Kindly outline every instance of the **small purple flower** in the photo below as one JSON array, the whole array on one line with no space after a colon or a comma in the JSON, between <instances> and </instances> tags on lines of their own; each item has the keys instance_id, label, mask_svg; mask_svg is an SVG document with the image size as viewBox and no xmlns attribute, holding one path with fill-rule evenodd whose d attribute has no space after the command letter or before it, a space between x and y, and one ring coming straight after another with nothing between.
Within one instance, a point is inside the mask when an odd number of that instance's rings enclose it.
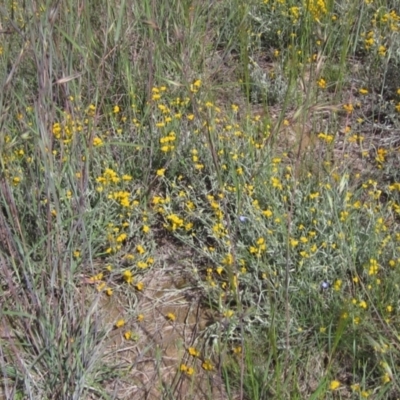
<instances>
[{"instance_id":1,"label":"small purple flower","mask_svg":"<svg viewBox=\"0 0 400 400\"><path fill-rule=\"evenodd\" d=\"M325 290L329 288L330 287L330 283L325 281L324 280L321 284L321 289Z\"/></svg>"}]
</instances>

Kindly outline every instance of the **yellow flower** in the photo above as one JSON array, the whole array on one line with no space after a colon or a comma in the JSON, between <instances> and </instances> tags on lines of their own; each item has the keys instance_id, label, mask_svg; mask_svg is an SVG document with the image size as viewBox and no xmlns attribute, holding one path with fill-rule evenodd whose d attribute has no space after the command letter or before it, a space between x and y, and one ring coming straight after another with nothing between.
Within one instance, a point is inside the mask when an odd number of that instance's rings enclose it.
<instances>
[{"instance_id":1,"label":"yellow flower","mask_svg":"<svg viewBox=\"0 0 400 400\"><path fill-rule=\"evenodd\" d=\"M139 261L138 263L137 261L137 266L142 269L144 269L148 267L148 264L147 263L143 261Z\"/></svg>"},{"instance_id":2,"label":"yellow flower","mask_svg":"<svg viewBox=\"0 0 400 400\"><path fill-rule=\"evenodd\" d=\"M185 372L186 371L188 367L184 364L181 364L180 366L180 370L181 372Z\"/></svg>"},{"instance_id":3,"label":"yellow flower","mask_svg":"<svg viewBox=\"0 0 400 400\"><path fill-rule=\"evenodd\" d=\"M339 291L342 285L342 280L338 279L339 280L336 280L333 286L335 291Z\"/></svg>"},{"instance_id":4,"label":"yellow flower","mask_svg":"<svg viewBox=\"0 0 400 400\"><path fill-rule=\"evenodd\" d=\"M326 83L325 79L322 78L317 81L318 86L322 89L325 89L326 87Z\"/></svg>"},{"instance_id":5,"label":"yellow flower","mask_svg":"<svg viewBox=\"0 0 400 400\"><path fill-rule=\"evenodd\" d=\"M376 161L379 163L384 163L385 161L385 157L387 153L387 150L381 148L377 150L377 154Z\"/></svg>"},{"instance_id":6,"label":"yellow flower","mask_svg":"<svg viewBox=\"0 0 400 400\"><path fill-rule=\"evenodd\" d=\"M201 86L201 81L202 80L198 79L197 80L193 82L190 86L190 91L193 93L197 93Z\"/></svg>"},{"instance_id":7,"label":"yellow flower","mask_svg":"<svg viewBox=\"0 0 400 400\"><path fill-rule=\"evenodd\" d=\"M228 310L223 313L224 317L229 318L230 318L234 315L234 311L232 310Z\"/></svg>"},{"instance_id":8,"label":"yellow flower","mask_svg":"<svg viewBox=\"0 0 400 400\"><path fill-rule=\"evenodd\" d=\"M370 259L370 264L368 270L368 275L376 275L378 273L379 267L379 266L376 259Z\"/></svg>"},{"instance_id":9,"label":"yellow flower","mask_svg":"<svg viewBox=\"0 0 400 400\"><path fill-rule=\"evenodd\" d=\"M126 283L131 284L133 282L134 278L132 272L129 270L125 270L122 274L122 276Z\"/></svg>"},{"instance_id":10,"label":"yellow flower","mask_svg":"<svg viewBox=\"0 0 400 400\"><path fill-rule=\"evenodd\" d=\"M137 316L137 320L138 322L142 322L144 319L144 315L142 314L138 314Z\"/></svg>"},{"instance_id":11,"label":"yellow flower","mask_svg":"<svg viewBox=\"0 0 400 400\"><path fill-rule=\"evenodd\" d=\"M391 381L391 379L390 375L386 372L382 377L382 383L385 384Z\"/></svg>"},{"instance_id":12,"label":"yellow flower","mask_svg":"<svg viewBox=\"0 0 400 400\"><path fill-rule=\"evenodd\" d=\"M258 252L258 248L253 246L250 246L249 250L251 254L256 254Z\"/></svg>"},{"instance_id":13,"label":"yellow flower","mask_svg":"<svg viewBox=\"0 0 400 400\"><path fill-rule=\"evenodd\" d=\"M193 347L189 347L188 350L189 354L194 357L198 357L200 356L200 352L195 348Z\"/></svg>"},{"instance_id":14,"label":"yellow flower","mask_svg":"<svg viewBox=\"0 0 400 400\"><path fill-rule=\"evenodd\" d=\"M75 250L73 253L74 258L79 258L80 256L80 251L79 250Z\"/></svg>"},{"instance_id":15,"label":"yellow flower","mask_svg":"<svg viewBox=\"0 0 400 400\"><path fill-rule=\"evenodd\" d=\"M147 265L149 266L153 264L154 262L154 258L150 257L147 259Z\"/></svg>"},{"instance_id":16,"label":"yellow flower","mask_svg":"<svg viewBox=\"0 0 400 400\"><path fill-rule=\"evenodd\" d=\"M350 103L348 104L344 104L343 107L348 113L351 113L354 109L353 105Z\"/></svg>"},{"instance_id":17,"label":"yellow flower","mask_svg":"<svg viewBox=\"0 0 400 400\"><path fill-rule=\"evenodd\" d=\"M118 319L120 320L116 321L115 326L115 328L120 328L124 326L125 324L125 323L124 319Z\"/></svg>"},{"instance_id":18,"label":"yellow flower","mask_svg":"<svg viewBox=\"0 0 400 400\"><path fill-rule=\"evenodd\" d=\"M167 313L166 317L169 321L174 322L176 319L175 313L174 315L171 311L170 313Z\"/></svg>"},{"instance_id":19,"label":"yellow flower","mask_svg":"<svg viewBox=\"0 0 400 400\"><path fill-rule=\"evenodd\" d=\"M335 380L331 381L329 388L333 391L337 389L341 386L341 384L338 380Z\"/></svg>"},{"instance_id":20,"label":"yellow flower","mask_svg":"<svg viewBox=\"0 0 400 400\"><path fill-rule=\"evenodd\" d=\"M359 306L364 309L368 309L366 308L368 307L366 301L362 300L364 301L360 301Z\"/></svg>"},{"instance_id":21,"label":"yellow flower","mask_svg":"<svg viewBox=\"0 0 400 400\"><path fill-rule=\"evenodd\" d=\"M202 364L202 368L207 371L211 371L215 368L214 367L212 363L211 360L207 359L206 358Z\"/></svg>"},{"instance_id":22,"label":"yellow flower","mask_svg":"<svg viewBox=\"0 0 400 400\"><path fill-rule=\"evenodd\" d=\"M232 349L234 354L241 354L242 350L242 347L240 346L236 346L238 347L233 347L233 349Z\"/></svg>"},{"instance_id":23,"label":"yellow flower","mask_svg":"<svg viewBox=\"0 0 400 400\"><path fill-rule=\"evenodd\" d=\"M194 369L191 367L187 367L186 371L185 372L186 375L191 376L194 374Z\"/></svg>"},{"instance_id":24,"label":"yellow flower","mask_svg":"<svg viewBox=\"0 0 400 400\"><path fill-rule=\"evenodd\" d=\"M222 261L223 264L226 265L230 266L233 265L234 261L234 258L232 254L230 253L229 253L225 255ZM262 239L258 239L263 241L264 239L260 238Z\"/></svg>"},{"instance_id":25,"label":"yellow flower","mask_svg":"<svg viewBox=\"0 0 400 400\"><path fill-rule=\"evenodd\" d=\"M257 245L261 246L262 245L265 243L265 239L262 237L261 237L256 241Z\"/></svg>"},{"instance_id":26,"label":"yellow flower","mask_svg":"<svg viewBox=\"0 0 400 400\"><path fill-rule=\"evenodd\" d=\"M108 297L109 295L109 297L112 296L113 292L114 291L110 288L107 288L105 291Z\"/></svg>"},{"instance_id":27,"label":"yellow flower","mask_svg":"<svg viewBox=\"0 0 400 400\"><path fill-rule=\"evenodd\" d=\"M165 169L158 169L156 173L158 177L159 176L161 177L164 176L165 172Z\"/></svg>"},{"instance_id":28,"label":"yellow flower","mask_svg":"<svg viewBox=\"0 0 400 400\"><path fill-rule=\"evenodd\" d=\"M354 384L350 386L353 391L360 391L360 386L357 382L356 384Z\"/></svg>"},{"instance_id":29,"label":"yellow flower","mask_svg":"<svg viewBox=\"0 0 400 400\"><path fill-rule=\"evenodd\" d=\"M180 218L179 217L179 216L175 214L171 214L167 216L166 219L170 221L171 226L165 226L167 227L174 231L183 226L184 222L184 220Z\"/></svg>"},{"instance_id":30,"label":"yellow flower","mask_svg":"<svg viewBox=\"0 0 400 400\"><path fill-rule=\"evenodd\" d=\"M94 277L89 278L90 283L95 283L102 280L103 278L103 273L99 273L99 274L92 276Z\"/></svg>"},{"instance_id":31,"label":"yellow flower","mask_svg":"<svg viewBox=\"0 0 400 400\"><path fill-rule=\"evenodd\" d=\"M103 145L103 143L102 139L96 136L97 137L94 137L93 141L93 145L96 147Z\"/></svg>"},{"instance_id":32,"label":"yellow flower","mask_svg":"<svg viewBox=\"0 0 400 400\"><path fill-rule=\"evenodd\" d=\"M90 105L89 106L87 110L87 114L91 116L93 116L96 110L96 106L92 104Z\"/></svg>"},{"instance_id":33,"label":"yellow flower","mask_svg":"<svg viewBox=\"0 0 400 400\"><path fill-rule=\"evenodd\" d=\"M126 240L127 236L127 234L125 233L123 233L119 235L116 239L116 241L120 243Z\"/></svg>"},{"instance_id":34,"label":"yellow flower","mask_svg":"<svg viewBox=\"0 0 400 400\"><path fill-rule=\"evenodd\" d=\"M138 282L135 286L138 291L142 291L144 287L144 286L143 282Z\"/></svg>"},{"instance_id":35,"label":"yellow flower","mask_svg":"<svg viewBox=\"0 0 400 400\"><path fill-rule=\"evenodd\" d=\"M14 186L18 186L21 181L21 178L16 176L17 177L14 177L12 181L13 185Z\"/></svg>"},{"instance_id":36,"label":"yellow flower","mask_svg":"<svg viewBox=\"0 0 400 400\"><path fill-rule=\"evenodd\" d=\"M191 367L186 366L185 364L181 364L180 367L180 371L184 373L189 376L192 376L194 373L194 369Z\"/></svg>"},{"instance_id":37,"label":"yellow flower","mask_svg":"<svg viewBox=\"0 0 400 400\"><path fill-rule=\"evenodd\" d=\"M334 140L334 136L329 134L321 133L319 133L318 135L318 139L319 137L320 139L325 141L326 143L330 143Z\"/></svg>"},{"instance_id":38,"label":"yellow flower","mask_svg":"<svg viewBox=\"0 0 400 400\"><path fill-rule=\"evenodd\" d=\"M271 210L266 210L262 212L263 215L268 218L272 216L273 214Z\"/></svg>"},{"instance_id":39,"label":"yellow flower","mask_svg":"<svg viewBox=\"0 0 400 400\"><path fill-rule=\"evenodd\" d=\"M124 337L126 340L130 340L132 337L132 333L131 331L127 331L124 333Z\"/></svg>"},{"instance_id":40,"label":"yellow flower","mask_svg":"<svg viewBox=\"0 0 400 400\"><path fill-rule=\"evenodd\" d=\"M200 88L201 84L201 80L199 79L197 79L193 84L194 87L199 88Z\"/></svg>"}]
</instances>

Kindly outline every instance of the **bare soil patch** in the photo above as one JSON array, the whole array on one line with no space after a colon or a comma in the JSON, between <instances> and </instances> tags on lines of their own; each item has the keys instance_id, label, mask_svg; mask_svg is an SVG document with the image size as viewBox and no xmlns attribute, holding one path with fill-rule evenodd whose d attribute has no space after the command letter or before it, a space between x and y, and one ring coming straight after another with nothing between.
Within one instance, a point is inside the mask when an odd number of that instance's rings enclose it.
<instances>
[{"instance_id":1,"label":"bare soil patch","mask_svg":"<svg viewBox=\"0 0 400 400\"><path fill-rule=\"evenodd\" d=\"M207 345L203 335L204 329L214 321L210 312L202 306L201 290L193 285L186 277L187 273L173 262L169 262L170 267L159 269L155 268L146 274L144 279L145 289L138 296L131 315L126 310L130 295L105 298L101 303L101 312L108 324L113 324L120 318L125 318L126 324L123 328L115 329L111 332L107 347L107 363L117 365L122 377L107 384L107 392L116 394L118 399L217 399L228 399L218 365L218 360L207 354ZM210 358L215 368L211 371L206 371L201 367L206 358ZM188 352L188 347L194 347L200 351L199 357L193 357ZM189 375L179 369L182 364L193 369L194 373ZM133 340L125 340L124 333L130 329ZM140 322L137 314L142 314L145 318ZM174 314L175 320L168 318L168 314Z\"/></svg>"}]
</instances>

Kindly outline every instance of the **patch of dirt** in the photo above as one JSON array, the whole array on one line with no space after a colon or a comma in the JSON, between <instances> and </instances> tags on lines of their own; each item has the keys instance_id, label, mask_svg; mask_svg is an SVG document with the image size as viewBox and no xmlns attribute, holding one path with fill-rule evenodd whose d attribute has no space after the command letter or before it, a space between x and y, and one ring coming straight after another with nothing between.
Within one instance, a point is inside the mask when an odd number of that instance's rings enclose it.
<instances>
[{"instance_id":1,"label":"patch of dirt","mask_svg":"<svg viewBox=\"0 0 400 400\"><path fill-rule=\"evenodd\" d=\"M183 268L175 266L159 269L155 268L147 273L143 281L145 288L137 297L137 303L131 306L132 314L126 311L126 299L116 296L104 299L101 309L107 322L112 324L121 317L128 321L125 326L111 332L107 350L109 364L118 366L123 378L107 383L107 393L114 393L118 399L142 400L177 399L212 399L216 400L228 398L218 366L218 360L205 353L207 348L202 333L206 327L214 322L212 314L201 306L201 293L186 279ZM214 371L205 371L201 366L206 358L211 358L214 367ZM195 370L192 376L180 371L181 363ZM187 351L189 347L194 347L200 351L199 357L192 357ZM126 340L123 336L128 329L133 332L134 340ZM177 318L173 321L166 317L170 312ZM144 319L138 322L137 314L143 314Z\"/></svg>"}]
</instances>

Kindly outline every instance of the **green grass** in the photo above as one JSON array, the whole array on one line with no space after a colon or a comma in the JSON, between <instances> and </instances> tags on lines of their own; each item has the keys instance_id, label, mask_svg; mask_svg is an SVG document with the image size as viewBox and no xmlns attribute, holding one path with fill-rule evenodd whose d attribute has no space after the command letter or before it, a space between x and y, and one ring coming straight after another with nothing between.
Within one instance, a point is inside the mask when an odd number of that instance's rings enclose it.
<instances>
[{"instance_id":1,"label":"green grass","mask_svg":"<svg viewBox=\"0 0 400 400\"><path fill-rule=\"evenodd\" d=\"M201 392L198 377L221 377L226 398L257 399L394 399L399 397L400 198L399 152L400 146L400 14L395 2L377 1L222 0L212 3L184 1L103 1L78 3L66 0L58 3L14 1L0 7L0 363L3 398L38 399L143 398L137 373L144 357L153 358L160 398L183 399L185 382L190 381L190 398L215 398L209 386ZM150 352L154 342L137 339L142 331L135 321L167 313L147 284L172 275L175 283L166 288L172 296L191 293L212 317L187 341L170 314L163 329L178 329L182 349L193 346L201 350L197 357L187 355L175 364L176 378L163 376L163 351ZM105 304L114 301L116 313L106 311ZM110 343L117 334L123 340ZM194 366L189 372L181 364ZM130 346L139 350L129 355Z\"/></svg>"}]
</instances>

